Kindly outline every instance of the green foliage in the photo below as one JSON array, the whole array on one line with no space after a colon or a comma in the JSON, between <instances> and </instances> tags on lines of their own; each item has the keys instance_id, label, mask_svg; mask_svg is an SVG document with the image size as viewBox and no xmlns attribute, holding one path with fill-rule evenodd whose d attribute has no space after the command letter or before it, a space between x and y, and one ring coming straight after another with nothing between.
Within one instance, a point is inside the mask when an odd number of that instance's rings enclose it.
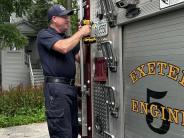
<instances>
[{"instance_id":1,"label":"green foliage","mask_svg":"<svg viewBox=\"0 0 184 138\"><path fill-rule=\"evenodd\" d=\"M73 35L78 29L78 16L76 12L75 14L71 16L71 29ZM72 1L72 9L77 9L78 8L77 1L75 0L76 1Z\"/></svg>"},{"instance_id":2,"label":"green foliage","mask_svg":"<svg viewBox=\"0 0 184 138\"><path fill-rule=\"evenodd\" d=\"M51 5L56 4L60 4L64 6L65 7L67 7L67 0L36 0L32 5L28 11L28 19L31 24L32 24L39 30L43 28L46 28L48 25L47 12L50 6L51 8ZM77 28L77 17L78 19L77 15L72 15L71 18L71 27L72 33L76 32ZM73 7L76 7L76 1L73 1Z\"/></svg>"},{"instance_id":3,"label":"green foliage","mask_svg":"<svg viewBox=\"0 0 184 138\"><path fill-rule=\"evenodd\" d=\"M72 15L71 18L71 31L73 35L77 30L78 28L78 16L76 15Z\"/></svg>"},{"instance_id":4,"label":"green foliage","mask_svg":"<svg viewBox=\"0 0 184 138\"><path fill-rule=\"evenodd\" d=\"M13 12L16 13L17 16L22 16L30 6L32 4L32 0L0 0L0 35L0 41L1 43L0 48L7 47L11 47L14 43L14 46L18 48L23 48L21 47L25 46L28 41L18 30L13 24L11 27L11 24L4 24L5 22L9 22L9 19L11 15ZM3 37L3 42L2 40Z\"/></svg>"},{"instance_id":5,"label":"green foliage","mask_svg":"<svg viewBox=\"0 0 184 138\"><path fill-rule=\"evenodd\" d=\"M48 9L52 6L51 5L59 3L60 4L64 5L66 8L67 1L65 0L54 0L56 1L52 0L35 0L35 4L34 2L31 7L28 10L28 14L27 12L28 17L28 21L32 24L39 30L43 28L46 28L48 26L48 22L47 13Z\"/></svg>"},{"instance_id":6,"label":"green foliage","mask_svg":"<svg viewBox=\"0 0 184 138\"><path fill-rule=\"evenodd\" d=\"M10 91L0 93L0 127L5 127L9 126L26 124L30 123L43 121L45 120L44 111L44 102L43 89L41 88L27 88L19 87L15 89L11 89Z\"/></svg>"},{"instance_id":7,"label":"green foliage","mask_svg":"<svg viewBox=\"0 0 184 138\"><path fill-rule=\"evenodd\" d=\"M3 23L4 21L8 21L9 17L10 17L11 13L15 12L17 15L18 16L22 16L30 6L32 4L32 0L0 0L0 23Z\"/></svg>"},{"instance_id":8,"label":"green foliage","mask_svg":"<svg viewBox=\"0 0 184 138\"><path fill-rule=\"evenodd\" d=\"M13 45L18 48L21 48L25 46L25 44L26 46L28 42L26 37L22 34L20 32L16 27L15 25L11 24L0 24L0 49L4 48L5 47L12 47Z\"/></svg>"},{"instance_id":9,"label":"green foliage","mask_svg":"<svg viewBox=\"0 0 184 138\"><path fill-rule=\"evenodd\" d=\"M17 16L21 16L26 13L27 16L28 14L28 19L30 23L32 23L39 31L42 27L43 28L47 27L48 23L47 16L47 11L52 4L57 3L64 5L66 8L67 4L67 0L34 0L34 2L31 0L0 0L0 44L0 48L15 46L15 47L20 48L25 47L28 42L27 38L19 32L19 31L13 24L11 27L11 24L6 24L3 22L9 22L9 20L11 13L15 12ZM71 18L71 27L72 33L76 32L77 28L77 15L73 15ZM73 1L73 5L76 6L76 1ZM2 40L3 38L3 42Z\"/></svg>"},{"instance_id":10,"label":"green foliage","mask_svg":"<svg viewBox=\"0 0 184 138\"><path fill-rule=\"evenodd\" d=\"M67 7L67 0L58 0L54 3L58 3L64 6L65 7Z\"/></svg>"},{"instance_id":11,"label":"green foliage","mask_svg":"<svg viewBox=\"0 0 184 138\"><path fill-rule=\"evenodd\" d=\"M43 28L47 27L48 23L47 15L47 11L51 5L51 0L36 0L29 9L27 14L28 16L28 21L32 24L39 30Z\"/></svg>"},{"instance_id":12,"label":"green foliage","mask_svg":"<svg viewBox=\"0 0 184 138\"><path fill-rule=\"evenodd\" d=\"M0 128L13 126L24 125L32 123L36 123L45 121L45 118L44 109L40 110L37 110L37 112L33 114L34 113L27 115L22 115L10 116L0 115Z\"/></svg>"}]
</instances>

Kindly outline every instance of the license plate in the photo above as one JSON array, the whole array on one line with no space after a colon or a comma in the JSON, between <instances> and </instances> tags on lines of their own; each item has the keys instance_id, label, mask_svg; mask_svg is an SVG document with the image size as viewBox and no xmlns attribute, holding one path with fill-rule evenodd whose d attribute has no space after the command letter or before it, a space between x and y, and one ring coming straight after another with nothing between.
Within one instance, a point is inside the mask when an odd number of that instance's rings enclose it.
<instances>
[{"instance_id":1,"label":"license plate","mask_svg":"<svg viewBox=\"0 0 184 138\"><path fill-rule=\"evenodd\" d=\"M107 22L100 21L100 22L95 23L95 33L96 37L102 37L107 35L108 33L108 26Z\"/></svg>"}]
</instances>

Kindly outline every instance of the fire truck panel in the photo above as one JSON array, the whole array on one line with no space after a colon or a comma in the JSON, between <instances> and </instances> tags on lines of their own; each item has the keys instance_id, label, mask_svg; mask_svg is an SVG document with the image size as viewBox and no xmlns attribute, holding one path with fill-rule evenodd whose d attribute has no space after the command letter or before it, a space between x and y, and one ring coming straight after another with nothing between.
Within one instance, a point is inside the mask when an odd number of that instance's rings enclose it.
<instances>
[{"instance_id":1,"label":"fire truck panel","mask_svg":"<svg viewBox=\"0 0 184 138\"><path fill-rule=\"evenodd\" d=\"M113 2L115 7L116 21L114 26L111 18L104 14L103 20L99 19L98 13L104 10L99 10L100 5L100 0L90 0L90 19L96 23L105 22L106 33L97 36L97 43L91 45L91 61L92 65L91 84L92 98L93 138L153 138L157 137L162 138L181 138L184 134L183 130L184 122L184 107L182 103L184 95L184 65L183 58L184 60L184 34L184 17L182 8L184 5L183 0L178 1L172 0L114 0L101 0L106 2L110 1ZM137 9L131 14L131 8ZM100 60L104 58L106 64ZM100 31L96 30L98 35ZM112 23L108 23L110 19Z\"/></svg>"}]
</instances>

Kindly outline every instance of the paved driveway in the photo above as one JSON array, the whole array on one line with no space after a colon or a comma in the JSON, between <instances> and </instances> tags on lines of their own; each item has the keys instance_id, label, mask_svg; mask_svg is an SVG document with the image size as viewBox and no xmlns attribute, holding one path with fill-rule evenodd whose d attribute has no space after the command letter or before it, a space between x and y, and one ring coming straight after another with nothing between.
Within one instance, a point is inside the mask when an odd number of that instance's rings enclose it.
<instances>
[{"instance_id":1,"label":"paved driveway","mask_svg":"<svg viewBox=\"0 0 184 138\"><path fill-rule=\"evenodd\" d=\"M3 128L0 129L0 137L3 138L49 138L48 130L47 128L47 124L45 123L36 123L34 124L26 125L13 127Z\"/></svg>"},{"instance_id":2,"label":"paved driveway","mask_svg":"<svg viewBox=\"0 0 184 138\"><path fill-rule=\"evenodd\" d=\"M17 126L13 127L4 128L0 128L0 138L49 138L48 129L47 130L47 125L44 121L44 123L36 123L28 125ZM81 136L77 137L80 138L80 137Z\"/></svg>"}]
</instances>

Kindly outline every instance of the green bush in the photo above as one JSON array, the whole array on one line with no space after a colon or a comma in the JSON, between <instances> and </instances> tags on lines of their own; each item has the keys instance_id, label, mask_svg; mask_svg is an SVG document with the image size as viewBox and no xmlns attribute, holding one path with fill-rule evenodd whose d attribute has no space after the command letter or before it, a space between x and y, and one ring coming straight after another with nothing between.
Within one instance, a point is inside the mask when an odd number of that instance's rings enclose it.
<instances>
[{"instance_id":1,"label":"green bush","mask_svg":"<svg viewBox=\"0 0 184 138\"><path fill-rule=\"evenodd\" d=\"M45 120L44 109L44 103L43 88L41 87L33 88L29 87L25 88L21 87L16 87L18 88L11 89L10 91L6 91L0 92L0 127L5 127L17 125L21 125L30 123L43 121Z\"/></svg>"}]
</instances>

